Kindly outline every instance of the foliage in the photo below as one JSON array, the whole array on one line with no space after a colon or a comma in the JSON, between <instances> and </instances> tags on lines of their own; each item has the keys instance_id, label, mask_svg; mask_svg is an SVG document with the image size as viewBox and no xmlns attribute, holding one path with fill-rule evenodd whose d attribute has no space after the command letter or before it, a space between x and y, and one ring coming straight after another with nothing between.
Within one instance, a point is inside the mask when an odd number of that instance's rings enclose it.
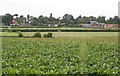
<instances>
[{"instance_id":1,"label":"foliage","mask_svg":"<svg viewBox=\"0 0 120 76\"><path fill-rule=\"evenodd\" d=\"M103 16L101 17L100 15L97 19L98 22L101 23L105 23L105 17Z\"/></svg>"},{"instance_id":2,"label":"foliage","mask_svg":"<svg viewBox=\"0 0 120 76\"><path fill-rule=\"evenodd\" d=\"M104 37L102 38L87 39L84 41L83 39L79 38L65 38L45 39L39 38L41 39L35 38L3 38L2 49L2 73L5 74L90 74L88 73L95 74L119 74L120 72L119 67L120 69L119 60L119 56L117 42L115 43L114 39L110 38L104 39Z\"/></svg>"},{"instance_id":3,"label":"foliage","mask_svg":"<svg viewBox=\"0 0 120 76\"><path fill-rule=\"evenodd\" d=\"M47 33L47 37L50 38L52 37L52 33Z\"/></svg>"},{"instance_id":4,"label":"foliage","mask_svg":"<svg viewBox=\"0 0 120 76\"><path fill-rule=\"evenodd\" d=\"M51 38L52 37L52 33L46 33L48 34L43 34L43 37L46 38Z\"/></svg>"},{"instance_id":5,"label":"foliage","mask_svg":"<svg viewBox=\"0 0 120 76\"><path fill-rule=\"evenodd\" d=\"M43 34L43 37L46 38L47 38L47 34Z\"/></svg>"},{"instance_id":6,"label":"foliage","mask_svg":"<svg viewBox=\"0 0 120 76\"><path fill-rule=\"evenodd\" d=\"M8 28L4 31L7 32L11 32L11 30L12 32L11 27L6 27Z\"/></svg>"},{"instance_id":7,"label":"foliage","mask_svg":"<svg viewBox=\"0 0 120 76\"><path fill-rule=\"evenodd\" d=\"M22 25L25 21L25 19L22 14L18 19L19 20L17 20L20 25Z\"/></svg>"},{"instance_id":8,"label":"foliage","mask_svg":"<svg viewBox=\"0 0 120 76\"><path fill-rule=\"evenodd\" d=\"M13 17L11 14L7 13L6 15L2 17L2 20L5 25L10 25L12 21Z\"/></svg>"},{"instance_id":9,"label":"foliage","mask_svg":"<svg viewBox=\"0 0 120 76\"><path fill-rule=\"evenodd\" d=\"M70 24L74 24L74 18L71 14L69 15L70 14L66 14L62 17L64 18L60 21L63 23L66 23L67 25Z\"/></svg>"},{"instance_id":10,"label":"foliage","mask_svg":"<svg viewBox=\"0 0 120 76\"><path fill-rule=\"evenodd\" d=\"M40 35L42 34L38 32L36 33L35 33L33 37L43 37Z\"/></svg>"},{"instance_id":11,"label":"foliage","mask_svg":"<svg viewBox=\"0 0 120 76\"><path fill-rule=\"evenodd\" d=\"M34 17L29 15L28 14L26 18L22 15L21 14L19 18L18 15L19 14L16 14L12 15L8 13L7 15L6 13L6 15L2 17L2 22L6 25L10 25L12 23L13 17L17 17L15 19L20 25L27 24L29 25L30 24L34 26L38 26L47 25L48 26L50 24L54 26L56 24L58 24L59 27L60 24L64 24L64 26L66 26L70 24L87 24L91 21L96 21L100 23L115 24L116 24L120 23L120 18L117 16L112 17L114 18L109 18L108 20L104 19L107 17L103 16L96 17L92 16L87 17L85 16L81 16L81 15L76 18L76 19L72 16L74 15L68 14L66 14L62 17L56 18L52 16L52 12L50 15L50 17L45 16L41 15L37 18L38 17Z\"/></svg>"},{"instance_id":12,"label":"foliage","mask_svg":"<svg viewBox=\"0 0 120 76\"><path fill-rule=\"evenodd\" d=\"M31 25L36 26L37 26L38 22L38 20L35 16L33 19L32 17Z\"/></svg>"},{"instance_id":13,"label":"foliage","mask_svg":"<svg viewBox=\"0 0 120 76\"><path fill-rule=\"evenodd\" d=\"M20 31L18 34L18 37L24 37L24 36Z\"/></svg>"}]
</instances>

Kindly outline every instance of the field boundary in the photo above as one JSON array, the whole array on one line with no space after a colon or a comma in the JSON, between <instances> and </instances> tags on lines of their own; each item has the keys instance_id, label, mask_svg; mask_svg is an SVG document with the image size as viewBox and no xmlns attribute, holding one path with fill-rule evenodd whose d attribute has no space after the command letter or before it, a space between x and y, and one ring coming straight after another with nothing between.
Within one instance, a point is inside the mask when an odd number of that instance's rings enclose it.
<instances>
[{"instance_id":1,"label":"field boundary","mask_svg":"<svg viewBox=\"0 0 120 76\"><path fill-rule=\"evenodd\" d=\"M14 32L19 32L17 31L26 32L120 32L120 30L103 30L105 29L101 30L84 30L74 29L76 30L69 29L71 30L67 29L66 30L62 29L58 30L59 29L12 29L8 31ZM5 32L7 31L7 30L8 29L4 29L0 31Z\"/></svg>"}]
</instances>

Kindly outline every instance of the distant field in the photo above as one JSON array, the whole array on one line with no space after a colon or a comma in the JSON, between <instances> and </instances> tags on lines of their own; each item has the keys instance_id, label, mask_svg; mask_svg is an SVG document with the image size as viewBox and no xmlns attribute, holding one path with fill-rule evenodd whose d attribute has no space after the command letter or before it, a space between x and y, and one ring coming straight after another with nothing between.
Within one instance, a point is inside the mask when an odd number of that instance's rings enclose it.
<instances>
[{"instance_id":1,"label":"distant field","mask_svg":"<svg viewBox=\"0 0 120 76\"><path fill-rule=\"evenodd\" d=\"M47 31L56 32L61 32L59 31L64 32L93 32L91 31L96 32L102 31L100 32L104 31L102 32L107 32L111 31L116 32L118 31L118 28L23 28L15 27L17 28L12 27L14 28L8 27L4 27L6 28L0 28L0 30L6 32L7 31L18 32L16 31L27 32L38 32L36 31L43 32L49 32Z\"/></svg>"},{"instance_id":2,"label":"distant field","mask_svg":"<svg viewBox=\"0 0 120 76\"><path fill-rule=\"evenodd\" d=\"M54 38L55 37L79 37L77 38L82 37L108 37L106 36L110 37L115 36L117 39L118 33L116 32L52 32ZM0 36L17 36L18 34L18 32L0 32L1 33ZM24 36L32 36L37 32L22 32ZM39 32L42 34L49 33L47 32Z\"/></svg>"}]
</instances>

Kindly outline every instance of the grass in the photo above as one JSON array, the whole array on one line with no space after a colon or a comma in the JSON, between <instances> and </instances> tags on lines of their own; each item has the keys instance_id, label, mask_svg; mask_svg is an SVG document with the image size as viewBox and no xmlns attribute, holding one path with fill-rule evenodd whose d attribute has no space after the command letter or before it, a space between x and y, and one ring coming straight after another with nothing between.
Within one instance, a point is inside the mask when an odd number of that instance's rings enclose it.
<instances>
[{"instance_id":1,"label":"grass","mask_svg":"<svg viewBox=\"0 0 120 76\"><path fill-rule=\"evenodd\" d=\"M53 33L53 37L79 37L77 38L82 37L89 37L87 38L94 37L110 37L115 36L117 39L118 33L116 32L51 32ZM17 36L18 34L18 32L0 32L1 33L0 36ZM37 32L22 32L24 36L32 36ZM40 32L41 34L45 34L49 32Z\"/></svg>"}]
</instances>

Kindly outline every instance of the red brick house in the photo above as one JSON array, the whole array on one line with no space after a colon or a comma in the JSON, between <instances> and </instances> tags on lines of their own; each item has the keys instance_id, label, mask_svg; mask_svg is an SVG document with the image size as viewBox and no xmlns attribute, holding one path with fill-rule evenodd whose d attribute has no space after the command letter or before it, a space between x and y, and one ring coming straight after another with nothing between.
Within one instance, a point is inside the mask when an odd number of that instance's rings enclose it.
<instances>
[{"instance_id":1,"label":"red brick house","mask_svg":"<svg viewBox=\"0 0 120 76\"><path fill-rule=\"evenodd\" d=\"M120 27L120 25L116 24L108 24L107 23L106 28L116 28Z\"/></svg>"}]
</instances>

